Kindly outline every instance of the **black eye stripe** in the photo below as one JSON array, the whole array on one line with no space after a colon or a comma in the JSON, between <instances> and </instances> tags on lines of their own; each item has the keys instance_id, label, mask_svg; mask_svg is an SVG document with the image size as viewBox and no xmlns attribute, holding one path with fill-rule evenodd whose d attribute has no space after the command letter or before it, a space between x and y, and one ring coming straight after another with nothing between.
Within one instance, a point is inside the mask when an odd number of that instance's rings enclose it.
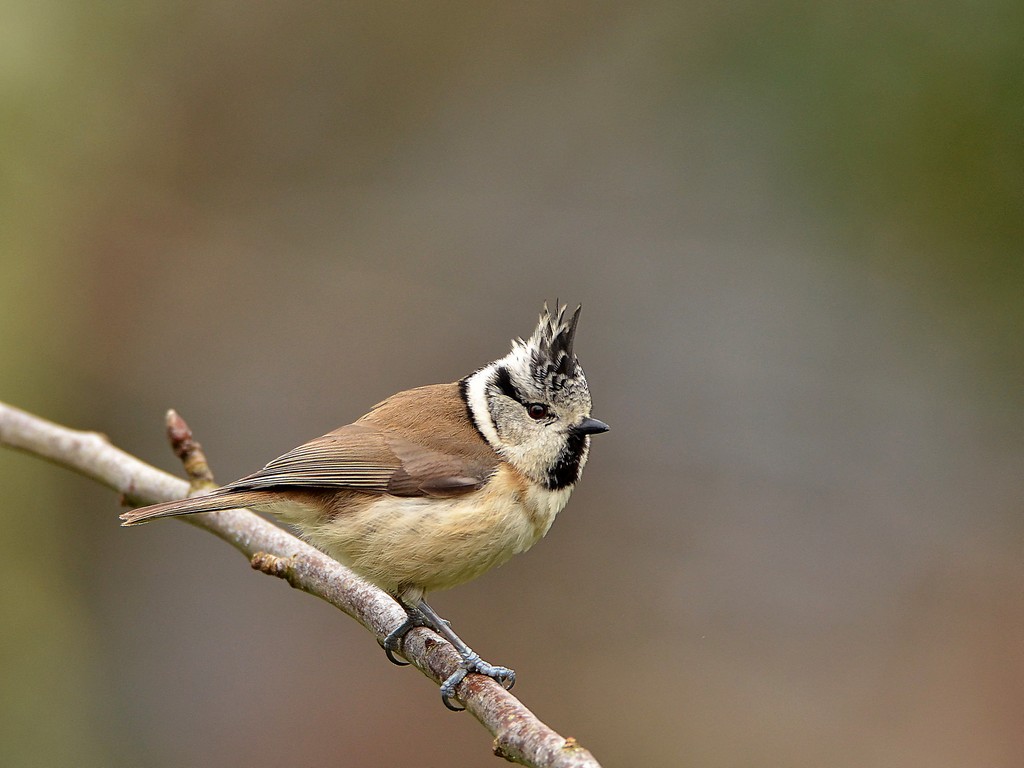
<instances>
[{"instance_id":1,"label":"black eye stripe","mask_svg":"<svg viewBox=\"0 0 1024 768\"><path fill-rule=\"evenodd\" d=\"M516 388L512 382L508 368L504 366L499 366L495 372L494 380L494 384L502 394L525 406L528 404L525 399Z\"/></svg>"}]
</instances>

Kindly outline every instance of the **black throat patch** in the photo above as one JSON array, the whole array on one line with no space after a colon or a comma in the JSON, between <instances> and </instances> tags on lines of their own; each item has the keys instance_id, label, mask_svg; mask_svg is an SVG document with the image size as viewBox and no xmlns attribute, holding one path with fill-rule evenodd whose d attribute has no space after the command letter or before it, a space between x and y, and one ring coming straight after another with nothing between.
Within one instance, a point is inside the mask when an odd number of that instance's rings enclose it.
<instances>
[{"instance_id":1,"label":"black throat patch","mask_svg":"<svg viewBox=\"0 0 1024 768\"><path fill-rule=\"evenodd\" d=\"M570 433L566 445L555 464L548 473L547 487L551 490L558 490L575 484L579 478L580 464L587 445L588 436Z\"/></svg>"}]
</instances>

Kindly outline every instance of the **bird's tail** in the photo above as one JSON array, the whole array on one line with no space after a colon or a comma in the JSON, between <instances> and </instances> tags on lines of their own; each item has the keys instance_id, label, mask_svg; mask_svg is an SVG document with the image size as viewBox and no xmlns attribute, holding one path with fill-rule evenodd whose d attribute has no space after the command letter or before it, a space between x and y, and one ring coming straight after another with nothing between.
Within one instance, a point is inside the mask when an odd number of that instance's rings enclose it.
<instances>
[{"instance_id":1,"label":"bird's tail","mask_svg":"<svg viewBox=\"0 0 1024 768\"><path fill-rule=\"evenodd\" d=\"M158 518L208 512L247 507L258 507L267 503L270 493L263 491L240 491L229 488L223 488L206 495L166 502L132 510L119 515L123 526L132 526L142 524Z\"/></svg>"}]
</instances>

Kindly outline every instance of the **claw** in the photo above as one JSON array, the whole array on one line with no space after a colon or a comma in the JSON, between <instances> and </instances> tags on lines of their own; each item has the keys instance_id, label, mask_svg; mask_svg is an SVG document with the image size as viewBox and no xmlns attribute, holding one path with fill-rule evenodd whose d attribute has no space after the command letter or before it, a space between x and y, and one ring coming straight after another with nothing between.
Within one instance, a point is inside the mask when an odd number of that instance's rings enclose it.
<instances>
[{"instance_id":1,"label":"claw","mask_svg":"<svg viewBox=\"0 0 1024 768\"><path fill-rule=\"evenodd\" d=\"M453 711L464 711L464 707L453 705L451 700L455 695L455 691L458 686L465 678L471 672L492 678L508 691L514 686L516 678L514 670L500 666L492 665L484 661L474 652L470 651L468 655L464 656L458 669L442 683L440 690L442 701L445 707Z\"/></svg>"},{"instance_id":2,"label":"claw","mask_svg":"<svg viewBox=\"0 0 1024 768\"><path fill-rule=\"evenodd\" d=\"M397 666L409 666L411 662L404 661L399 659L394 656L394 651L398 649L393 649L385 645L383 646L387 659L393 664Z\"/></svg>"},{"instance_id":3,"label":"claw","mask_svg":"<svg viewBox=\"0 0 1024 768\"><path fill-rule=\"evenodd\" d=\"M389 661L398 666L408 666L410 662L398 660L393 653L397 652L401 653L402 642L405 636L411 629L422 626L428 626L422 618L409 616L401 625L387 635L380 643Z\"/></svg>"},{"instance_id":4,"label":"claw","mask_svg":"<svg viewBox=\"0 0 1024 768\"><path fill-rule=\"evenodd\" d=\"M462 681L468 673L467 669L461 667L441 684L440 690L442 701L445 707L454 712L464 711L465 707L452 705L451 699L454 695L455 689Z\"/></svg>"}]
</instances>

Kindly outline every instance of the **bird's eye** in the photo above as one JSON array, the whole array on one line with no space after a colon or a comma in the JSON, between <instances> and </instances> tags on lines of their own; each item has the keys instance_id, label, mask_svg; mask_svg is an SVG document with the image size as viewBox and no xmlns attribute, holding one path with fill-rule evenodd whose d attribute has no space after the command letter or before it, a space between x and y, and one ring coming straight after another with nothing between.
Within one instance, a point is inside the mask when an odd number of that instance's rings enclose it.
<instances>
[{"instance_id":1,"label":"bird's eye","mask_svg":"<svg viewBox=\"0 0 1024 768\"><path fill-rule=\"evenodd\" d=\"M535 420L539 420L547 418L549 414L549 410L546 405L538 403L532 403L527 406L528 415Z\"/></svg>"}]
</instances>

